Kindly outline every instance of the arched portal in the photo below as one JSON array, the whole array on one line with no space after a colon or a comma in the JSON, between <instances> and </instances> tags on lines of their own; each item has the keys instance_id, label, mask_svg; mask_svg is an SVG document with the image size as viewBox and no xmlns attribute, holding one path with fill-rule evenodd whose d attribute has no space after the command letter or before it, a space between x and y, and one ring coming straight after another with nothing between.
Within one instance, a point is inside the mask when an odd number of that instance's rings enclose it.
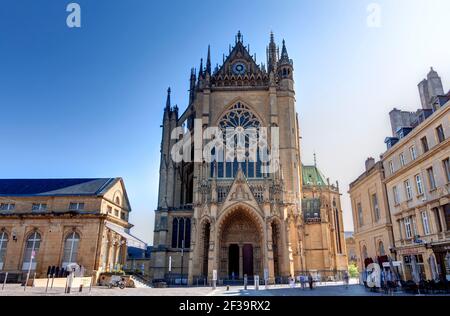
<instances>
[{"instance_id":1,"label":"arched portal","mask_svg":"<svg viewBox=\"0 0 450 316\"><path fill-rule=\"evenodd\" d=\"M220 278L227 279L242 279L246 273L250 278L254 275L260 275L263 270L263 234L261 221L254 210L244 206L237 206L225 214L219 225L219 241L220 245L219 262L219 272Z\"/></svg>"}]
</instances>

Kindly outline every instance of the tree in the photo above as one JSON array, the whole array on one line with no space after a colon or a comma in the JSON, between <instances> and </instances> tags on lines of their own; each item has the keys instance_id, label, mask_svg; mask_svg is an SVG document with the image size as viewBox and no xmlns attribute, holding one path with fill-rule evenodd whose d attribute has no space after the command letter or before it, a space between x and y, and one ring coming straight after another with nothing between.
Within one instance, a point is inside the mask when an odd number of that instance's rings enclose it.
<instances>
[{"instance_id":1,"label":"tree","mask_svg":"<svg viewBox=\"0 0 450 316\"><path fill-rule=\"evenodd\" d=\"M350 264L348 268L349 274L351 278L358 278L359 274L357 266L354 264Z\"/></svg>"}]
</instances>

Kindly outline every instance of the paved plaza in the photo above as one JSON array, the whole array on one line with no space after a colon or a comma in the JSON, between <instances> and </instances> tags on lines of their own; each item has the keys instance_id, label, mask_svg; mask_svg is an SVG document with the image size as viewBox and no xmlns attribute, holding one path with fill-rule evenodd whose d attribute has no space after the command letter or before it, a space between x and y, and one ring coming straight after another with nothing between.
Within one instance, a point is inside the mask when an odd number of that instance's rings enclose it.
<instances>
[{"instance_id":1,"label":"paved plaza","mask_svg":"<svg viewBox=\"0 0 450 316\"><path fill-rule=\"evenodd\" d=\"M44 288L27 288L25 292L23 286L16 284L7 284L2 292L0 285L0 296L220 296L224 297L249 296L388 296L385 293L373 292L357 284L350 284L347 289L342 283L328 283L326 284L317 284L312 291L308 288L302 290L299 286L292 288L286 285L273 285L266 288L260 285L259 290L255 290L254 286L249 286L246 291L243 286L217 287L215 290L209 287L193 287L171 288L129 288L122 290L117 288L109 289L106 287L93 287L89 292L89 288L85 288L81 293L77 289L73 289L70 294L65 294L63 289L48 289L47 294ZM392 296L401 296L412 295L401 292L395 292Z\"/></svg>"}]
</instances>

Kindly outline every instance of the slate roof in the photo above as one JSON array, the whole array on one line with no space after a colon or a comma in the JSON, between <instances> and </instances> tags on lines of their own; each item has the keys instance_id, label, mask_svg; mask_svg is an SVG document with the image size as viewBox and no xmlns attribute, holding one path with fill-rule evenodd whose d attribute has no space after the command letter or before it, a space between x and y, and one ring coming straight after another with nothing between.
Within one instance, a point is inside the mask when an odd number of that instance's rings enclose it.
<instances>
[{"instance_id":1,"label":"slate roof","mask_svg":"<svg viewBox=\"0 0 450 316\"><path fill-rule=\"evenodd\" d=\"M97 196L102 194L106 188L110 187L111 185L120 180L120 178L95 178L93 179L0 179L0 196L52 196L56 195L63 196Z\"/></svg>"},{"instance_id":2,"label":"slate roof","mask_svg":"<svg viewBox=\"0 0 450 316\"><path fill-rule=\"evenodd\" d=\"M302 170L303 185L314 186L325 186L327 185L326 178L316 166L307 166L303 165Z\"/></svg>"}]
</instances>

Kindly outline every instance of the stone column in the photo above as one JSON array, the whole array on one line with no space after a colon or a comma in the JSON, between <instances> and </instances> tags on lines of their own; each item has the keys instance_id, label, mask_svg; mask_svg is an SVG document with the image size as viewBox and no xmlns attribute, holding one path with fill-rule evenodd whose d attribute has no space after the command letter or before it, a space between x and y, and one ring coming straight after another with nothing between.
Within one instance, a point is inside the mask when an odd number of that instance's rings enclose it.
<instances>
[{"instance_id":1,"label":"stone column","mask_svg":"<svg viewBox=\"0 0 450 316\"><path fill-rule=\"evenodd\" d=\"M273 241L272 237L273 233L272 229L272 225L271 223L267 223L267 242L266 261L266 267L264 268L268 268L269 274L269 283L273 282L270 280L275 280L274 263Z\"/></svg>"},{"instance_id":2,"label":"stone column","mask_svg":"<svg viewBox=\"0 0 450 316\"><path fill-rule=\"evenodd\" d=\"M242 279L243 277L243 245L241 244L239 244L239 279Z\"/></svg>"}]
</instances>

